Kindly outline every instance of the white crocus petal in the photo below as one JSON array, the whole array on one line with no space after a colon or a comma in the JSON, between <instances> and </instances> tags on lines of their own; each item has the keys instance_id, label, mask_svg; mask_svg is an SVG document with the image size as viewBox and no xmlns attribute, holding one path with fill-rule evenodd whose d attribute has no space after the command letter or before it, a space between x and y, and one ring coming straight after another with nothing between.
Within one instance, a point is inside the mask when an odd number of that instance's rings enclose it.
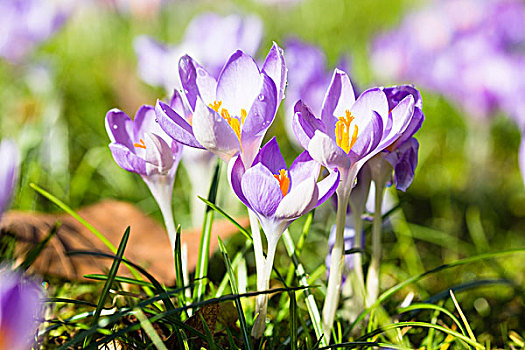
<instances>
[{"instance_id":1,"label":"white crocus petal","mask_svg":"<svg viewBox=\"0 0 525 350\"><path fill-rule=\"evenodd\" d=\"M298 184L293 186L291 190L281 201L274 215L277 219L294 219L303 215L317 204L319 193L315 178L311 177Z\"/></svg>"},{"instance_id":2,"label":"white crocus petal","mask_svg":"<svg viewBox=\"0 0 525 350\"><path fill-rule=\"evenodd\" d=\"M410 123L412 117L414 112L415 101L412 95L409 95L402 100L399 104L395 106L391 112L393 120L393 124L392 129L389 134L385 139L385 141L393 141L399 137L406 129Z\"/></svg>"},{"instance_id":3,"label":"white crocus petal","mask_svg":"<svg viewBox=\"0 0 525 350\"><path fill-rule=\"evenodd\" d=\"M197 100L192 122L193 130L195 137L200 144L227 162L240 151L240 145L239 140L233 129L224 118L207 106L199 98Z\"/></svg>"},{"instance_id":4,"label":"white crocus petal","mask_svg":"<svg viewBox=\"0 0 525 350\"><path fill-rule=\"evenodd\" d=\"M337 144L335 140L334 140L324 133L315 130L315 133L308 145L308 151L311 157L329 169L340 168L349 168L351 164L349 157Z\"/></svg>"},{"instance_id":5,"label":"white crocus petal","mask_svg":"<svg viewBox=\"0 0 525 350\"><path fill-rule=\"evenodd\" d=\"M165 175L172 167L174 163L173 153L171 147L163 139L163 138L155 134L147 132L149 133L145 133L145 143L146 151L145 149L146 171L148 175L157 174Z\"/></svg>"}]
</instances>

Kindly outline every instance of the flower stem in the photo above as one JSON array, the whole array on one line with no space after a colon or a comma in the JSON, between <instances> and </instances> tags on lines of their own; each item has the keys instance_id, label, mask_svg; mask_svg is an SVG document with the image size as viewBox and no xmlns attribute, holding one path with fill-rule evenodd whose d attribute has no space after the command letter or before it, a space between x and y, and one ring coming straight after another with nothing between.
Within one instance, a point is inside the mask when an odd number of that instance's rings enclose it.
<instances>
[{"instance_id":1,"label":"flower stem","mask_svg":"<svg viewBox=\"0 0 525 350\"><path fill-rule=\"evenodd\" d=\"M173 180L169 176L159 175L154 178L143 177L144 180L157 203L161 212L168 235L172 252L174 251L175 247L176 230L175 225L172 208L172 202Z\"/></svg>"},{"instance_id":2,"label":"flower stem","mask_svg":"<svg viewBox=\"0 0 525 350\"><path fill-rule=\"evenodd\" d=\"M385 183L375 181L375 204L374 217L372 231L372 250L371 261L368 272L366 285L367 289L368 302L372 304L376 302L379 292L379 277L381 258L382 245L381 244L382 214L382 205Z\"/></svg>"},{"instance_id":3,"label":"flower stem","mask_svg":"<svg viewBox=\"0 0 525 350\"><path fill-rule=\"evenodd\" d=\"M261 294L257 296L256 303L256 317L251 334L255 339L260 338L263 336L266 325L267 306L268 304L269 294ZM261 275L257 270L257 288L259 292L269 290L269 283L273 265L278 240L274 242L270 241L268 243L268 249L265 263Z\"/></svg>"},{"instance_id":4,"label":"flower stem","mask_svg":"<svg viewBox=\"0 0 525 350\"><path fill-rule=\"evenodd\" d=\"M257 276L263 273L265 262L263 251L263 247L261 238L261 234L258 220L256 214L252 210L248 209L251 230L253 242L255 258Z\"/></svg>"},{"instance_id":5,"label":"flower stem","mask_svg":"<svg viewBox=\"0 0 525 350\"><path fill-rule=\"evenodd\" d=\"M348 203L349 195L343 195L339 192L337 195L338 204L336 218L336 239L332 251L328 284L325 302L322 313L323 317L323 325L325 340L329 345L331 334L331 332L339 300L344 264L344 233L347 207Z\"/></svg>"},{"instance_id":6,"label":"flower stem","mask_svg":"<svg viewBox=\"0 0 525 350\"><path fill-rule=\"evenodd\" d=\"M364 276L362 262L362 253L358 252L353 255L354 265L353 269L357 279L357 284L356 297L358 297L362 303L361 306L366 306L368 305L366 296L366 292L364 288ZM354 244L353 248L360 249L362 248L362 232L363 222L362 215L363 214L352 208L353 220L354 221L355 237Z\"/></svg>"}]
</instances>

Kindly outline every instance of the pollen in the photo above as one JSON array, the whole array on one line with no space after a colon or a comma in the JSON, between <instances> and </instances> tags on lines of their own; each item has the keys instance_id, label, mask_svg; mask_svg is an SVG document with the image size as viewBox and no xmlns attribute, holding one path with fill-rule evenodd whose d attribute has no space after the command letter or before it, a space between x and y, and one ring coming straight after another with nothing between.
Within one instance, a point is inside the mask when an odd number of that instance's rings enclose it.
<instances>
[{"instance_id":1,"label":"pollen","mask_svg":"<svg viewBox=\"0 0 525 350\"><path fill-rule=\"evenodd\" d=\"M290 184L290 180L285 169L281 169L279 173L280 174L274 174L273 176L278 180L281 191L284 197L288 193Z\"/></svg>"},{"instance_id":2,"label":"pollen","mask_svg":"<svg viewBox=\"0 0 525 350\"><path fill-rule=\"evenodd\" d=\"M337 145L343 149L348 154L350 150L357 141L358 130L358 126L354 124L353 133L350 138L351 122L355 119L352 115L349 110L345 110L345 117L339 117L339 120L336 124L335 133Z\"/></svg>"},{"instance_id":3,"label":"pollen","mask_svg":"<svg viewBox=\"0 0 525 350\"><path fill-rule=\"evenodd\" d=\"M241 123L243 123L247 115L246 109L241 109L241 121L236 117L231 117L229 112L226 108L221 108L222 101L215 101L208 106L218 113L226 120L233 130L238 138L240 143L241 139Z\"/></svg>"},{"instance_id":4,"label":"pollen","mask_svg":"<svg viewBox=\"0 0 525 350\"><path fill-rule=\"evenodd\" d=\"M146 148L146 146L143 140L144 139L139 139L140 143L134 143L134 147L139 148L147 149Z\"/></svg>"}]
</instances>

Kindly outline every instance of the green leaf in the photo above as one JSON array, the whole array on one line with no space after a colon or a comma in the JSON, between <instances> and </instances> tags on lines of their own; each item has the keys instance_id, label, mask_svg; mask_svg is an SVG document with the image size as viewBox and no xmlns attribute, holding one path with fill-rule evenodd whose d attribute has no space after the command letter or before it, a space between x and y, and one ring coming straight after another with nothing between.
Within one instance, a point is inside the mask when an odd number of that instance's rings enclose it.
<instances>
[{"instance_id":1,"label":"green leaf","mask_svg":"<svg viewBox=\"0 0 525 350\"><path fill-rule=\"evenodd\" d=\"M24 261L20 264L20 268L26 270L33 264L52 237L56 235L61 224L58 220L52 227L46 237L29 251L26 255Z\"/></svg>"}]
</instances>

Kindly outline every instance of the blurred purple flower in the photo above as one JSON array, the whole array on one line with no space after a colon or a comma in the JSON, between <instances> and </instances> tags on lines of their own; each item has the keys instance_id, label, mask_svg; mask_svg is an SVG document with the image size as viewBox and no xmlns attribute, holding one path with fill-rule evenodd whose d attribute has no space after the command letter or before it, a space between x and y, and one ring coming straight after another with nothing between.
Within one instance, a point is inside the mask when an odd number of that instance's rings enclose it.
<instances>
[{"instance_id":1,"label":"blurred purple flower","mask_svg":"<svg viewBox=\"0 0 525 350\"><path fill-rule=\"evenodd\" d=\"M356 233L354 228L352 224L352 219L349 215L346 220L346 224L344 230L344 247L345 251L354 248L354 245ZM325 264L327 268L327 276L329 276L332 253L336 238L336 225L334 224L331 229L328 241L328 253L325 259ZM347 254L345 257L345 271L347 272L353 269L354 264L354 260L353 255ZM342 281L343 285L346 279L346 275L344 273Z\"/></svg>"},{"instance_id":2,"label":"blurred purple flower","mask_svg":"<svg viewBox=\"0 0 525 350\"><path fill-rule=\"evenodd\" d=\"M232 55L225 65L217 81L210 73L189 56L183 56L180 61L179 68L184 94L193 113L190 120L183 118L165 103L158 101L155 110L160 125L167 134L180 143L193 147L209 150L228 162L233 156L240 154L245 165L249 168L258 151L264 136L274 119L277 108L283 98L286 81L286 69L282 52L278 45L274 43L260 71L252 57L239 50Z\"/></svg>"},{"instance_id":3,"label":"blurred purple flower","mask_svg":"<svg viewBox=\"0 0 525 350\"><path fill-rule=\"evenodd\" d=\"M38 319L42 313L42 293L38 283L25 278L19 273L0 267L0 348L14 350L26 350L30 348L38 325Z\"/></svg>"},{"instance_id":4,"label":"blurred purple flower","mask_svg":"<svg viewBox=\"0 0 525 350\"><path fill-rule=\"evenodd\" d=\"M428 6L412 12L405 17L400 27L393 31L378 36L372 46L372 65L377 75L383 80L398 81L407 80L412 81L423 87L436 91L453 101L474 117L485 118L492 115L500 109L512 114L510 99L514 100L522 67L516 57L525 53L520 49L525 43L525 2L516 0L444 0L431 2Z\"/></svg>"},{"instance_id":5,"label":"blurred purple flower","mask_svg":"<svg viewBox=\"0 0 525 350\"><path fill-rule=\"evenodd\" d=\"M19 63L34 47L54 34L61 26L65 22L68 12L63 4L47 0L2 0L0 3L0 12L2 16L0 23L0 56L13 63Z\"/></svg>"},{"instance_id":6,"label":"blurred purple flower","mask_svg":"<svg viewBox=\"0 0 525 350\"><path fill-rule=\"evenodd\" d=\"M150 85L161 86L170 91L175 88L180 88L179 75L177 68L177 63L182 56L186 54L192 57L203 65L214 78L218 77L224 63L232 52L240 48L250 56L255 55L261 41L263 29L262 23L259 17L231 15L224 17L214 13L206 13L194 18L187 28L183 40L177 45L165 45L147 36L140 36L136 38L134 46L138 61L139 76Z\"/></svg>"},{"instance_id":7,"label":"blurred purple flower","mask_svg":"<svg viewBox=\"0 0 525 350\"><path fill-rule=\"evenodd\" d=\"M116 109L112 109L107 113L105 122L106 130L111 141L109 147L116 163L123 169L139 174L150 189L162 212L168 232L170 242L173 249L175 242L175 231L171 207L173 186L176 172L181 156L183 146L164 133L156 121L154 106L143 105L137 112L133 121L126 113Z\"/></svg>"},{"instance_id":8,"label":"blurred purple flower","mask_svg":"<svg viewBox=\"0 0 525 350\"><path fill-rule=\"evenodd\" d=\"M318 47L303 42L297 39L289 39L285 45L286 59L288 71L288 84L286 90L286 97L285 101L286 111L286 130L290 139L296 142L292 126L294 111L294 106L297 101L301 100L317 114L321 109L324 96L331 79L331 72L326 70L327 64L325 55ZM346 72L348 65L347 59L341 59L337 66Z\"/></svg>"},{"instance_id":9,"label":"blurred purple flower","mask_svg":"<svg viewBox=\"0 0 525 350\"><path fill-rule=\"evenodd\" d=\"M414 98L410 95L404 98L390 111L388 100L383 88L373 88L363 92L356 100L350 80L345 72L336 69L326 95L321 111L321 117L317 118L302 101L298 101L295 107L294 131L299 142L310 154L313 158L330 170L338 169L341 174L341 181L337 193L344 198L348 198L353 186L358 172L367 161L393 143L404 133L411 121L414 109Z\"/></svg>"},{"instance_id":10,"label":"blurred purple flower","mask_svg":"<svg viewBox=\"0 0 525 350\"><path fill-rule=\"evenodd\" d=\"M7 209L9 205L18 180L19 164L19 152L16 144L11 140L5 139L0 142L0 158L1 162L0 167L0 220L2 215Z\"/></svg>"}]
</instances>

